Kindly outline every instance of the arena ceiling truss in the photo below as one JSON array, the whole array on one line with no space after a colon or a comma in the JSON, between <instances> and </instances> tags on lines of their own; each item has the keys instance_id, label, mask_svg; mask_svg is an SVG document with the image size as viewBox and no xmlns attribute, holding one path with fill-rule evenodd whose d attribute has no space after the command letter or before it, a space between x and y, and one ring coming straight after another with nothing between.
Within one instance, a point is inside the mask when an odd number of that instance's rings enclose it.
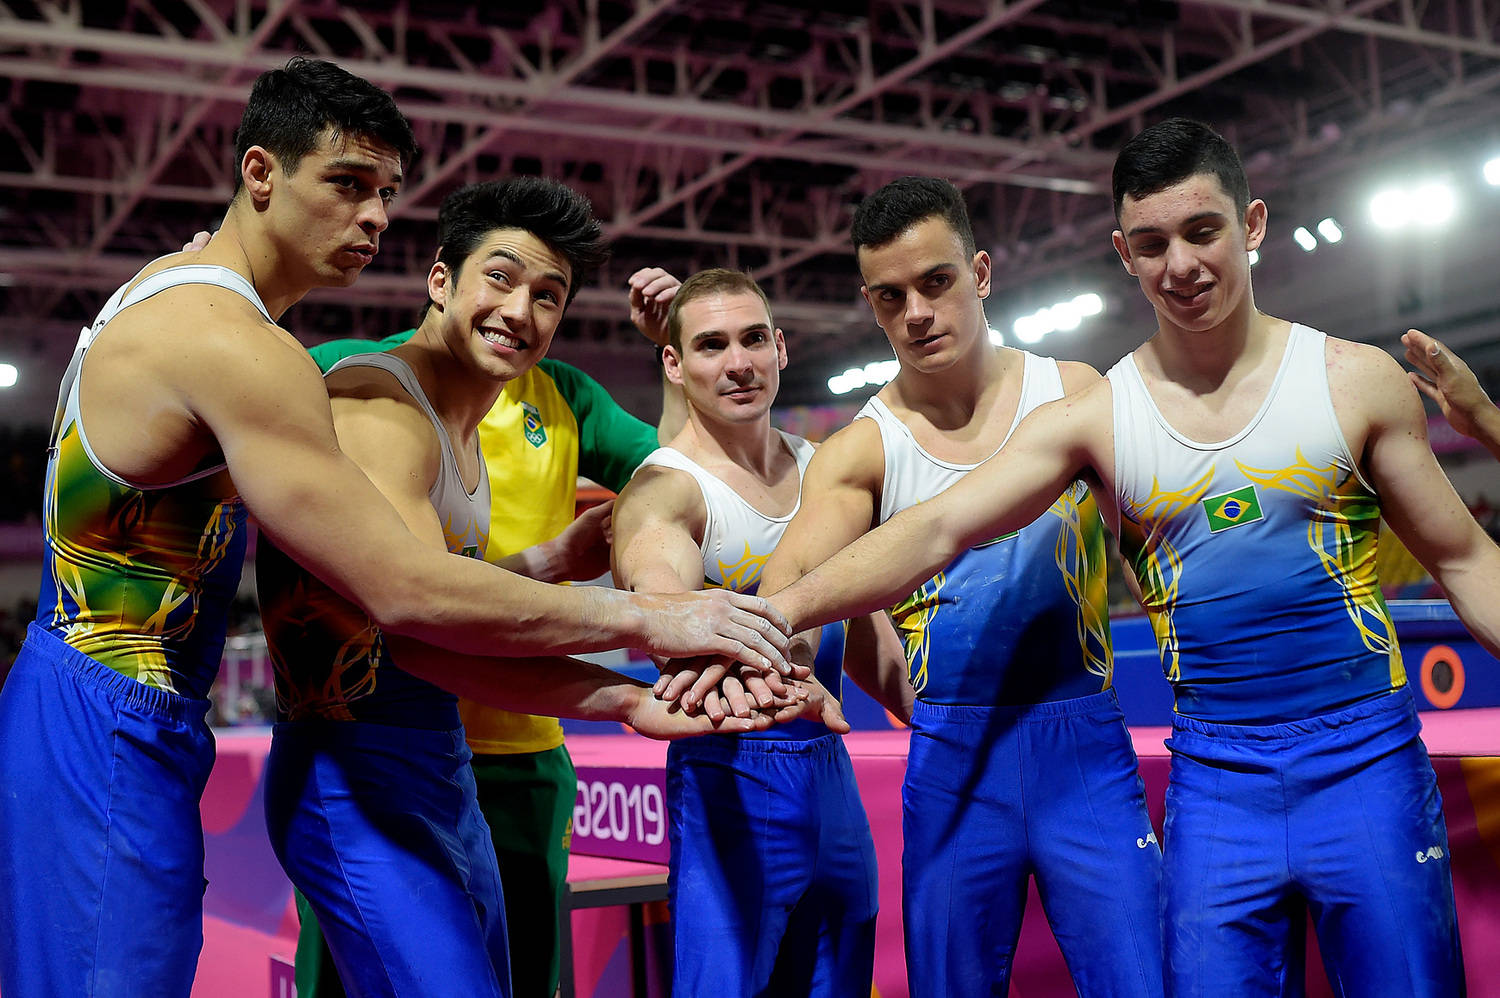
<instances>
[{"instance_id":1,"label":"arena ceiling truss","mask_svg":"<svg viewBox=\"0 0 1500 998\"><path fill-rule=\"evenodd\" d=\"M816 4L738 0L526 0L481 4L444 0L388 4L357 0L0 0L0 343L58 356L108 293L144 261L213 222L232 191L231 135L251 78L299 53L330 58L395 92L425 149L400 199L381 256L354 289L318 291L286 318L305 338L390 331L410 321L432 253L437 204L454 185L518 172L563 178L590 195L615 242L615 260L575 304L567 356L642 352L622 318L622 280L637 266L659 264L681 273L712 264L745 268L764 282L804 364L869 349L880 337L860 300L847 236L852 207L863 194L902 173L945 174L967 190L980 240L996 258L996 298L1030 299L1110 263L1108 173L1116 148L1134 129L1174 113L1210 120L1242 148L1257 190L1302 194L1354 168L1495 130L1500 117L1500 0L824 0ZM813 380L788 388L817 402Z\"/></svg>"}]
</instances>

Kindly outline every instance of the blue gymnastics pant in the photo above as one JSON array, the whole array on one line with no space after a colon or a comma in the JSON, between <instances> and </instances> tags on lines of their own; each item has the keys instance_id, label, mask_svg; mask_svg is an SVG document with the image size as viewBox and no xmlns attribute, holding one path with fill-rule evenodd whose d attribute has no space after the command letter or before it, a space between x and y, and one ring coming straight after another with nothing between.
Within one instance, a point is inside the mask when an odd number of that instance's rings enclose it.
<instances>
[{"instance_id":1,"label":"blue gymnastics pant","mask_svg":"<svg viewBox=\"0 0 1500 998\"><path fill-rule=\"evenodd\" d=\"M1159 881L1162 854L1149 821L1135 754L1113 690L1080 698L1015 707L947 706L916 702L904 795L903 899L909 987L912 998L966 998L1007 994L1030 878L1035 875L1044 910L1079 994L1087 998L1159 997L1162 993Z\"/></svg>"},{"instance_id":2,"label":"blue gymnastics pant","mask_svg":"<svg viewBox=\"0 0 1500 998\"><path fill-rule=\"evenodd\" d=\"M1422 742L1411 693L1405 688L1338 712L1295 722L1260 726L1214 724L1178 716L1169 745L1173 756L1166 815L1164 888L1169 993L1176 996L1298 996L1304 993L1306 918L1311 913L1324 963L1335 995L1368 998L1455 998L1465 993L1445 827L1434 771Z\"/></svg>"},{"instance_id":3,"label":"blue gymnastics pant","mask_svg":"<svg viewBox=\"0 0 1500 998\"><path fill-rule=\"evenodd\" d=\"M415 998L499 998L510 995L509 959L499 872L492 841L479 807L463 729L431 730L369 723L304 721L276 725L268 764L266 810L272 846L290 878L313 907L346 990L353 997L408 996Z\"/></svg>"},{"instance_id":4,"label":"blue gymnastics pant","mask_svg":"<svg viewBox=\"0 0 1500 998\"><path fill-rule=\"evenodd\" d=\"M214 740L204 720L209 703L149 687L78 652L34 623L0 694L0 980L4 998L54 998L63 994L106 998L186 998L191 989L202 940L204 861L200 801L214 757Z\"/></svg>"},{"instance_id":5,"label":"blue gymnastics pant","mask_svg":"<svg viewBox=\"0 0 1500 998\"><path fill-rule=\"evenodd\" d=\"M673 998L723 998L731 996L869 998L878 900L874 846L847 752L839 736L828 734L808 740L706 735L670 745L667 774L671 853L669 896L675 943Z\"/></svg>"}]
</instances>

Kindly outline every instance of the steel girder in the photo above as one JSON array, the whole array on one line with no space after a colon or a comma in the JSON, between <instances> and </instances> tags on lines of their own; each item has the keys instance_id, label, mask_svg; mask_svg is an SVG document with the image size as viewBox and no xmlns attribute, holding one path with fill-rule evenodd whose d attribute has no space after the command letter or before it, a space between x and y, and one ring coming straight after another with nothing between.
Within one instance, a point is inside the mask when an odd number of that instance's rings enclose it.
<instances>
[{"instance_id":1,"label":"steel girder","mask_svg":"<svg viewBox=\"0 0 1500 998\"><path fill-rule=\"evenodd\" d=\"M873 328L858 315L847 228L853 202L891 177L916 171L950 176L968 192L979 237L997 258L997 296L1060 282L1109 251L1108 169L1120 141L1142 124L1173 112L1209 118L1242 148L1258 190L1284 191L1460 129L1497 127L1493 89L1500 84L1500 0L1187 0L1125 4L1094 0L833 0L812 11L798 4L711 0L532 0L482 8L452 0L416 4L309 0L116 0L112 3L0 1L0 170L0 294L6 331L49 318L84 318L119 275L213 220L231 190L230 138L250 78L299 51L327 57L393 90L416 126L426 152L412 171L376 273L345 292L319 292L291 318L293 326L330 330L390 308L393 324L431 259L436 204L454 185L510 172L547 172L589 193L617 244L605 286L643 264L744 266L764 281L810 347L834 352ZM604 293L575 307L624 343L628 336Z\"/></svg>"}]
</instances>

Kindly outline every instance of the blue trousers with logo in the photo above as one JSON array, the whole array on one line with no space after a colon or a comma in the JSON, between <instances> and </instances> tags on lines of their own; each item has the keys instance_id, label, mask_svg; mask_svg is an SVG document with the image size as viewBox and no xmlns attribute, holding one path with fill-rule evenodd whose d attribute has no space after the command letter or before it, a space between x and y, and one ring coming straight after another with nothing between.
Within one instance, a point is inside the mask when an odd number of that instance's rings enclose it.
<instances>
[{"instance_id":1,"label":"blue trousers with logo","mask_svg":"<svg viewBox=\"0 0 1500 998\"><path fill-rule=\"evenodd\" d=\"M1336 995L1366 998L1454 998L1465 993L1444 820L1434 772L1422 742L1411 693L1405 688L1345 710L1289 723L1266 725L1215 724L1178 715L1169 744L1173 757L1166 809L1164 895L1167 935L1168 993L1181 998L1232 995L1248 998L1304 994L1306 918L1310 910L1328 977Z\"/></svg>"},{"instance_id":2,"label":"blue trousers with logo","mask_svg":"<svg viewBox=\"0 0 1500 998\"><path fill-rule=\"evenodd\" d=\"M1014 707L953 706L916 702L904 795L903 895L909 988L913 998L966 998L1007 994L1030 876L1034 874L1045 911L1079 994L1087 998L1159 998L1162 992L1159 887L1161 852L1148 817L1136 756L1114 693L1111 689L1088 697Z\"/></svg>"}]
</instances>

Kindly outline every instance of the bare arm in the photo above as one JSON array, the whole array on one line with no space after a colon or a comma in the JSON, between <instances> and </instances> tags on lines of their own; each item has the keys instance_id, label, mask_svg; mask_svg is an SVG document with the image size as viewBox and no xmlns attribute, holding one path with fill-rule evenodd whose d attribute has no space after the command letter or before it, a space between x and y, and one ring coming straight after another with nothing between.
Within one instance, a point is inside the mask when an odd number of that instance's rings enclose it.
<instances>
[{"instance_id":1,"label":"bare arm","mask_svg":"<svg viewBox=\"0 0 1500 998\"><path fill-rule=\"evenodd\" d=\"M617 584L631 591L669 593L701 590L704 579L699 542L706 519L706 510L695 482L686 472L651 465L638 471L616 500L612 568Z\"/></svg>"},{"instance_id":2,"label":"bare arm","mask_svg":"<svg viewBox=\"0 0 1500 998\"><path fill-rule=\"evenodd\" d=\"M403 669L467 699L514 712L589 720L615 721L626 724L644 736L660 739L674 739L713 732L735 733L762 730L774 723L770 715L755 713L747 717L692 715L656 699L649 686L600 666L580 660L558 657L496 659L452 653L408 638L392 637L388 641L394 661Z\"/></svg>"},{"instance_id":3,"label":"bare arm","mask_svg":"<svg viewBox=\"0 0 1500 998\"><path fill-rule=\"evenodd\" d=\"M1467 629L1492 655L1500 655L1500 553L1458 497L1431 452L1427 436L1425 411L1398 364L1377 348L1342 343L1330 364L1330 381L1335 391L1336 405L1358 406L1365 430L1362 463L1379 496L1382 515L1411 552L1441 586Z\"/></svg>"},{"instance_id":4,"label":"bare arm","mask_svg":"<svg viewBox=\"0 0 1500 998\"><path fill-rule=\"evenodd\" d=\"M844 653L844 672L861 688L904 724L910 724L915 695L909 680L908 662L903 643L889 615L884 611L849 620Z\"/></svg>"},{"instance_id":5,"label":"bare arm","mask_svg":"<svg viewBox=\"0 0 1500 998\"><path fill-rule=\"evenodd\" d=\"M227 308L227 319L212 318L164 362L167 383L181 394L184 407L214 435L251 514L279 547L369 614L384 630L411 635L458 651L518 655L637 646L662 654L723 654L760 661L780 658L774 623L759 616L753 599L640 597L594 587L556 587L533 582L475 560L447 554L420 541L362 471L337 446L327 393L314 363L288 335L257 321L252 327Z\"/></svg>"},{"instance_id":6,"label":"bare arm","mask_svg":"<svg viewBox=\"0 0 1500 998\"><path fill-rule=\"evenodd\" d=\"M580 514L556 537L494 561L499 567L541 582L584 581L596 579L610 569L612 499L590 507Z\"/></svg>"},{"instance_id":7,"label":"bare arm","mask_svg":"<svg viewBox=\"0 0 1500 998\"><path fill-rule=\"evenodd\" d=\"M666 346L669 336L667 318L669 307L681 282L663 268L641 268L628 278L631 321L640 333L658 347ZM659 363L658 375L662 388L662 411L658 426L658 442L665 446L687 423L687 405L681 389L670 383Z\"/></svg>"},{"instance_id":8,"label":"bare arm","mask_svg":"<svg viewBox=\"0 0 1500 998\"><path fill-rule=\"evenodd\" d=\"M1410 375L1411 381L1418 389L1437 403L1448 422L1459 432L1480 443L1496 458L1500 460L1500 409L1486 394L1467 364L1439 341L1412 328L1402 337L1407 361L1418 370Z\"/></svg>"},{"instance_id":9,"label":"bare arm","mask_svg":"<svg viewBox=\"0 0 1500 998\"><path fill-rule=\"evenodd\" d=\"M859 419L837 432L816 450L804 474L801 506L762 572L761 592L775 595L873 527L884 473L884 459L879 429L872 419ZM810 668L818 647L821 627L813 626L793 636L791 656L795 663Z\"/></svg>"},{"instance_id":10,"label":"bare arm","mask_svg":"<svg viewBox=\"0 0 1500 998\"><path fill-rule=\"evenodd\" d=\"M688 474L675 469L648 467L640 469L622 492L616 504L613 569L617 583L632 590L671 593L701 588L704 582L701 542L708 514L698 486ZM757 671L752 674L732 675L705 685L693 696L683 698L683 708L694 712L700 708L715 719L726 714L749 716L754 709L790 707L802 698L774 677L762 677ZM675 663L674 674L690 684L701 675L701 662Z\"/></svg>"},{"instance_id":11,"label":"bare arm","mask_svg":"<svg viewBox=\"0 0 1500 998\"><path fill-rule=\"evenodd\" d=\"M678 738L714 730L747 731L770 725L770 718L719 718L723 723L666 709L652 697L649 687L597 665L569 658L494 658L457 654L410 638L389 637L393 658L402 668L459 695L493 706L526 713L625 722L650 737ZM388 498L416 538L435 549L446 549L441 524L428 496L442 457L440 445L427 415L404 398L361 392L348 396L337 394L331 399L335 428L342 451L364 470L374 485Z\"/></svg>"},{"instance_id":12,"label":"bare arm","mask_svg":"<svg viewBox=\"0 0 1500 998\"><path fill-rule=\"evenodd\" d=\"M861 537L773 598L797 630L892 605L973 544L1023 527L1045 511L1070 482L1094 468L1112 463L1111 398L1107 381L1101 381L1090 388L1039 408L1025 418L1002 450L937 497L902 512Z\"/></svg>"}]
</instances>

